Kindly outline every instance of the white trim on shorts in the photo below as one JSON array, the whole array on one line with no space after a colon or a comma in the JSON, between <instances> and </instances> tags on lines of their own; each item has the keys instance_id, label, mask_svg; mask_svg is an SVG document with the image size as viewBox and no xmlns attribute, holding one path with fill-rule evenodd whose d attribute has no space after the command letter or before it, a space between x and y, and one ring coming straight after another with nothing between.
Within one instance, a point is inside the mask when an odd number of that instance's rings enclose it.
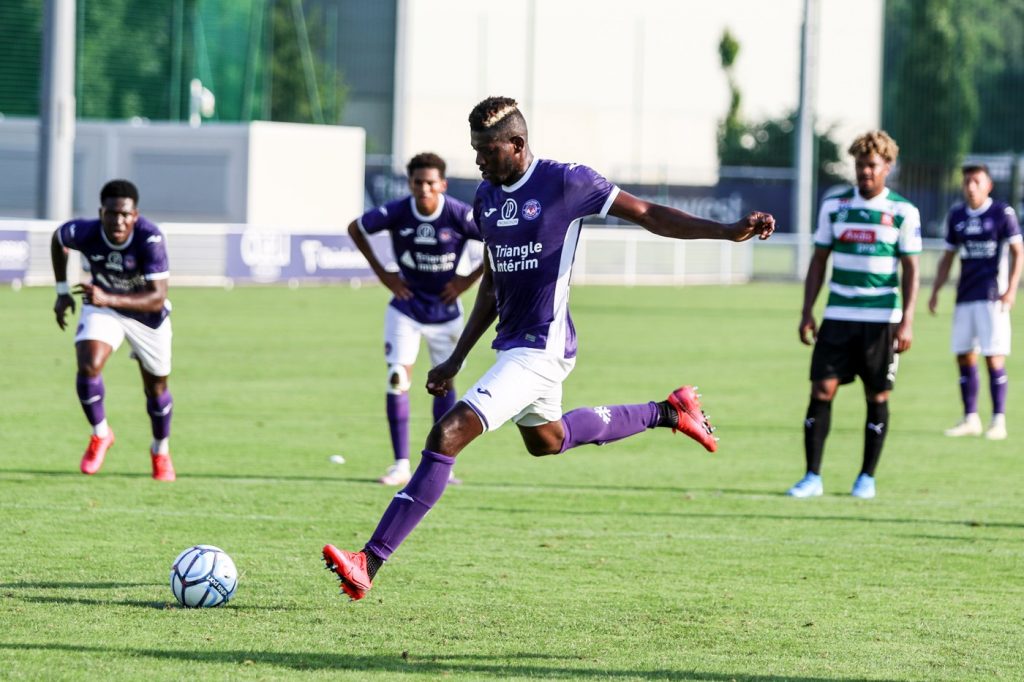
<instances>
[{"instance_id":1,"label":"white trim on shorts","mask_svg":"<svg viewBox=\"0 0 1024 682\"><path fill-rule=\"evenodd\" d=\"M958 355L979 352L985 357L1010 355L1011 345L1011 331L1010 312L1004 309L1000 301L981 300L955 304L951 337L951 351Z\"/></svg>"},{"instance_id":2,"label":"white trim on shorts","mask_svg":"<svg viewBox=\"0 0 1024 682\"><path fill-rule=\"evenodd\" d=\"M537 349L525 348L514 348L504 351L498 351L495 363L461 398L480 418L485 431L493 431L509 420L523 426L536 426L562 419L562 385L574 367L576 358L566 358Z\"/></svg>"},{"instance_id":3,"label":"white trim on shorts","mask_svg":"<svg viewBox=\"0 0 1024 682\"><path fill-rule=\"evenodd\" d=\"M115 352L126 338L132 350L132 357L138 360L144 369L151 374L158 377L170 376L171 370L171 352L172 330L170 317L165 318L159 327L154 329L135 319L125 316L110 308L83 305L81 316L76 332L75 343L85 340L96 340L110 345Z\"/></svg>"},{"instance_id":4,"label":"white trim on shorts","mask_svg":"<svg viewBox=\"0 0 1024 682\"><path fill-rule=\"evenodd\" d=\"M433 367L449 358L461 334L463 325L463 318L461 314L449 322L430 324L419 322L388 304L386 308L384 328L385 359L388 364L414 365L418 356L421 338L425 338Z\"/></svg>"}]
</instances>

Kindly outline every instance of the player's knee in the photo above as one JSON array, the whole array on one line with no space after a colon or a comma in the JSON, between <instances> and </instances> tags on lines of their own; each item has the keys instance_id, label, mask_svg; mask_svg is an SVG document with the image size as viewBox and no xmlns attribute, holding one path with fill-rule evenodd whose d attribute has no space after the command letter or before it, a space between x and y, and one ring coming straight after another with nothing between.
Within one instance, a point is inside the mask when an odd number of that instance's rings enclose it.
<instances>
[{"instance_id":1,"label":"player's knee","mask_svg":"<svg viewBox=\"0 0 1024 682\"><path fill-rule=\"evenodd\" d=\"M396 363L388 365L387 393L396 395L404 393L408 391L410 387L410 379L408 373L403 365Z\"/></svg>"},{"instance_id":2,"label":"player's knee","mask_svg":"<svg viewBox=\"0 0 1024 682\"><path fill-rule=\"evenodd\" d=\"M468 406L460 402L434 424L429 433L425 445L428 450L449 456L455 456L478 435L482 432L482 427L477 416Z\"/></svg>"},{"instance_id":3,"label":"player's knee","mask_svg":"<svg viewBox=\"0 0 1024 682\"><path fill-rule=\"evenodd\" d=\"M544 442L531 441L525 443L528 453L534 457L538 457L559 454L561 448L550 443Z\"/></svg>"}]
</instances>

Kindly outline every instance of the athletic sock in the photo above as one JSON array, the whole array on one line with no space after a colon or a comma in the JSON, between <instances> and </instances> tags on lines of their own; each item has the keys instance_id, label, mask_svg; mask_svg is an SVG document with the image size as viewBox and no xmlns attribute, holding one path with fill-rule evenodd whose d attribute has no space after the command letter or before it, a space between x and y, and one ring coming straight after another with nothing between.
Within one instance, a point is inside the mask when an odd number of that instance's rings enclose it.
<instances>
[{"instance_id":1,"label":"athletic sock","mask_svg":"<svg viewBox=\"0 0 1024 682\"><path fill-rule=\"evenodd\" d=\"M386 561L441 497L447 485L455 458L428 450L424 450L419 464L405 488L396 493L364 550Z\"/></svg>"},{"instance_id":2,"label":"athletic sock","mask_svg":"<svg viewBox=\"0 0 1024 682\"><path fill-rule=\"evenodd\" d=\"M977 404L979 389L979 375L977 365L959 365L959 369L960 377L959 382L964 410L964 415L977 413Z\"/></svg>"},{"instance_id":3,"label":"athletic sock","mask_svg":"<svg viewBox=\"0 0 1024 682\"><path fill-rule=\"evenodd\" d=\"M433 400L433 418L435 423L441 419L456 403L457 396L453 385L444 396L435 396Z\"/></svg>"},{"instance_id":4,"label":"athletic sock","mask_svg":"<svg viewBox=\"0 0 1024 682\"><path fill-rule=\"evenodd\" d=\"M385 561L368 549L364 549L367 563L367 572L371 582Z\"/></svg>"},{"instance_id":5,"label":"athletic sock","mask_svg":"<svg viewBox=\"0 0 1024 682\"><path fill-rule=\"evenodd\" d=\"M151 444L151 454L160 455L169 455L169 438L163 438L161 439L154 439Z\"/></svg>"},{"instance_id":6,"label":"athletic sock","mask_svg":"<svg viewBox=\"0 0 1024 682\"><path fill-rule=\"evenodd\" d=\"M386 397L386 410L395 461L409 458L409 440L408 431L409 409L409 396L407 392L400 393L388 393Z\"/></svg>"},{"instance_id":7,"label":"athletic sock","mask_svg":"<svg viewBox=\"0 0 1024 682\"><path fill-rule=\"evenodd\" d=\"M990 370L990 389L993 406L993 414L1005 414L1005 406L1008 390L1008 375L1005 367L1002 368Z\"/></svg>"},{"instance_id":8,"label":"athletic sock","mask_svg":"<svg viewBox=\"0 0 1024 682\"><path fill-rule=\"evenodd\" d=\"M806 466L808 472L820 475L824 444L830 428L832 402L812 398L807 409L804 425L805 429L804 436Z\"/></svg>"},{"instance_id":9,"label":"athletic sock","mask_svg":"<svg viewBox=\"0 0 1024 682\"><path fill-rule=\"evenodd\" d=\"M660 417L657 403L651 402L642 404L588 407L575 409L562 416L564 439L560 452L585 444L601 445L631 436L658 425Z\"/></svg>"},{"instance_id":10,"label":"athletic sock","mask_svg":"<svg viewBox=\"0 0 1024 682\"><path fill-rule=\"evenodd\" d=\"M679 416L678 411L667 400L656 403L659 416L657 426L664 427L677 428Z\"/></svg>"},{"instance_id":11,"label":"athletic sock","mask_svg":"<svg viewBox=\"0 0 1024 682\"><path fill-rule=\"evenodd\" d=\"M82 404L82 410L91 425L95 426L106 419L106 412L103 408L103 396L107 394L103 386L103 377L98 374L92 377L79 373L75 378L75 389L78 393L78 399Z\"/></svg>"},{"instance_id":12,"label":"athletic sock","mask_svg":"<svg viewBox=\"0 0 1024 682\"><path fill-rule=\"evenodd\" d=\"M887 431L889 427L889 410L887 401L878 403L874 402L867 402L867 411L863 457L863 461L861 473L873 476L879 460Z\"/></svg>"},{"instance_id":13,"label":"athletic sock","mask_svg":"<svg viewBox=\"0 0 1024 682\"><path fill-rule=\"evenodd\" d=\"M173 408L173 399L169 390L166 390L158 396L147 397L147 409L151 422L151 428L154 441L160 441L169 438L171 427L171 423Z\"/></svg>"}]
</instances>

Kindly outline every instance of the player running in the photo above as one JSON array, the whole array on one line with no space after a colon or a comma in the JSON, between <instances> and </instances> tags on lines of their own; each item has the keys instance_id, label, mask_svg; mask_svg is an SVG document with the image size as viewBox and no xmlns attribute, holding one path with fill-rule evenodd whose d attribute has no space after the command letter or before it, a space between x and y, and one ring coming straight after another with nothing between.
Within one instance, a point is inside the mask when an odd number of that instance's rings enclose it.
<instances>
[{"instance_id":1,"label":"player running","mask_svg":"<svg viewBox=\"0 0 1024 682\"><path fill-rule=\"evenodd\" d=\"M322 551L326 565L340 577L342 590L354 600L364 598L376 573L442 495L456 457L477 436L510 420L517 424L528 453L537 456L557 454L581 445L611 443L657 426L679 430L714 452L716 441L692 386L680 387L661 402L581 408L561 414L562 383L575 366L576 338L568 308L569 280L583 217L610 215L638 224L654 234L677 239L705 238L744 241L756 236L766 240L775 229L772 215L755 212L728 226L630 196L588 167L534 158L528 143L527 124L514 99L491 97L480 102L470 113L471 142L483 179L474 202L474 215L484 237L487 259L475 305L451 357L430 371L426 388L434 395L446 395L470 350L495 320L497 361L430 430L421 460L408 485L396 494L363 551L347 552L327 544Z\"/></svg>"},{"instance_id":2,"label":"player running","mask_svg":"<svg viewBox=\"0 0 1024 682\"><path fill-rule=\"evenodd\" d=\"M434 153L422 153L413 157L407 165L410 196L390 202L363 215L348 226L348 233L379 279L394 295L386 310L384 330L384 349L388 370L386 409L395 462L378 481L390 486L404 485L410 480L408 423L410 378L419 350L421 336L426 339L432 364L436 365L450 356L462 330L463 314L459 297L482 275L483 263L467 276L457 275L456 267L468 240L482 240L469 205L447 196L446 163ZM373 251L365 235L388 230L399 269L397 273L385 270ZM455 404L455 393L435 396L433 403L433 422L439 419ZM453 476L450 482L459 483Z\"/></svg>"},{"instance_id":3,"label":"player running","mask_svg":"<svg viewBox=\"0 0 1024 682\"><path fill-rule=\"evenodd\" d=\"M947 280L953 260L959 253L961 266L954 311L951 345L959 366L961 395L964 407L964 416L960 423L944 431L947 436L954 437L983 435L982 426L977 407L979 389L978 352L985 356L993 406L991 421L983 436L991 440L1001 440L1007 437L1005 411L1008 383L1005 360L1010 351L1011 337L1010 311L1014 304L1024 262L1024 247L1020 228L1015 211L1006 203L990 198L993 185L987 166L973 163L962 168L964 202L953 207L947 218L946 249L939 263L928 305L931 313L935 315L940 290Z\"/></svg>"},{"instance_id":4,"label":"player running","mask_svg":"<svg viewBox=\"0 0 1024 682\"><path fill-rule=\"evenodd\" d=\"M110 355L127 338L134 358L138 360L153 433L150 455L153 479L174 482L175 472L170 456L169 441L173 401L167 382L171 369L171 338L170 303L167 299L169 271L165 240L157 226L138 214L138 191L134 184L126 180L111 180L101 189L99 219L79 219L63 224L54 232L51 242L51 259L56 282L57 297L54 307L57 324L64 330L67 310L75 311L74 293L82 296L82 311L75 338L78 372L76 382L77 394L93 432L80 464L81 473L92 475L100 469L115 437L105 417L104 402L105 389L101 373ZM72 292L67 282L68 249L80 251L92 274L92 282L79 284Z\"/></svg>"}]
</instances>

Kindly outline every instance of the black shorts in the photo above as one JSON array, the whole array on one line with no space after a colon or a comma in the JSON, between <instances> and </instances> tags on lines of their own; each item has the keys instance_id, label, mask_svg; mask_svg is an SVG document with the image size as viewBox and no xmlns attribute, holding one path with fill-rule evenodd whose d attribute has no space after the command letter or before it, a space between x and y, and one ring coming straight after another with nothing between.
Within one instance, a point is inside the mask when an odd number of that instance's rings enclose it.
<instances>
[{"instance_id":1,"label":"black shorts","mask_svg":"<svg viewBox=\"0 0 1024 682\"><path fill-rule=\"evenodd\" d=\"M858 375L862 380L866 389L876 393L893 389L898 363L898 356L894 350L896 324L888 323L849 321L825 319L819 329L812 356L810 376L811 381L838 378L841 384L851 383Z\"/></svg>"}]
</instances>

